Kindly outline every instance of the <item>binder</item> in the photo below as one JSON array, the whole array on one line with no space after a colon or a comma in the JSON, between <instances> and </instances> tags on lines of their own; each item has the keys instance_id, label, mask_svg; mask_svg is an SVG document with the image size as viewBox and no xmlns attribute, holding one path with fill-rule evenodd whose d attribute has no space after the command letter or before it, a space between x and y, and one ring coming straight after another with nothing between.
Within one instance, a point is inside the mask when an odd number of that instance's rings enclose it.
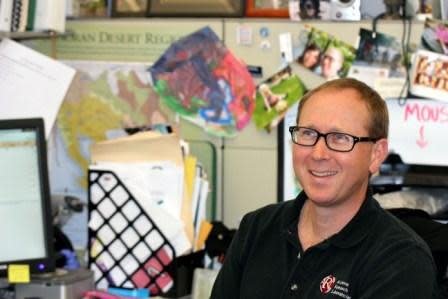
<instances>
[{"instance_id":1,"label":"binder","mask_svg":"<svg viewBox=\"0 0 448 299\"><path fill-rule=\"evenodd\" d=\"M14 0L12 12L11 23L11 32L24 32L26 28L28 11L29 1L30 0Z\"/></svg>"},{"instance_id":2,"label":"binder","mask_svg":"<svg viewBox=\"0 0 448 299\"><path fill-rule=\"evenodd\" d=\"M50 30L60 32L65 32L66 1L60 0L37 0L35 11L34 30L39 31L48 31Z\"/></svg>"},{"instance_id":3,"label":"binder","mask_svg":"<svg viewBox=\"0 0 448 299\"><path fill-rule=\"evenodd\" d=\"M175 249L163 233L119 178L112 171L88 170L88 214L89 222L88 237L89 241L88 248L89 253L88 262L89 267L94 273L94 277L97 288L117 287L128 288L149 288L151 295L166 294L174 287L173 273L170 273L175 259Z\"/></svg>"},{"instance_id":4,"label":"binder","mask_svg":"<svg viewBox=\"0 0 448 299\"><path fill-rule=\"evenodd\" d=\"M9 32L10 32L11 24L11 20L13 5L13 0L0 0L0 31Z\"/></svg>"},{"instance_id":5,"label":"binder","mask_svg":"<svg viewBox=\"0 0 448 299\"><path fill-rule=\"evenodd\" d=\"M29 0L28 7L27 20L26 25L26 29L27 31L31 31L34 29L34 25L36 12L36 1L38 0Z\"/></svg>"}]
</instances>

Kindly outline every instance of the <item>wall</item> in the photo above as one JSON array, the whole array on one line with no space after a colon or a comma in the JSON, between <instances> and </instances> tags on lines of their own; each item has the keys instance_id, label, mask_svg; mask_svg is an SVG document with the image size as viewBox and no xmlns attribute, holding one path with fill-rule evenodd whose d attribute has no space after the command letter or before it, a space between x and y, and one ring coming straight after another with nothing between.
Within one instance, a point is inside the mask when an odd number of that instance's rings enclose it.
<instances>
[{"instance_id":1,"label":"wall","mask_svg":"<svg viewBox=\"0 0 448 299\"><path fill-rule=\"evenodd\" d=\"M257 131L252 124L235 138L225 140L224 161L223 204L223 219L225 224L235 228L244 214L249 211L277 201L277 132L267 133L263 131ZM259 65L263 67L264 75L268 76L274 73L279 66L280 60L280 50L278 44L278 34L291 32L294 39L298 39L298 33L304 28L305 23L299 23L286 20L245 19L243 20L225 20L225 28L224 38L226 45L233 51L236 56L242 58L248 65ZM359 28L372 29L371 21L351 22L315 22L307 22L307 24L332 34L336 37L352 45L356 45ZM380 21L377 27L377 31L393 35L400 39L403 31L403 23L399 21ZM252 46L241 46L236 44L236 33L237 27L242 25L252 27L254 40ZM322 78L302 68L300 71L299 76L308 88L313 88L322 82ZM269 51L260 51L260 44L264 39L258 33L262 27L269 27L270 34L268 38L272 46ZM418 44L423 28L423 22L413 22L410 40Z\"/></svg>"},{"instance_id":2,"label":"wall","mask_svg":"<svg viewBox=\"0 0 448 299\"><path fill-rule=\"evenodd\" d=\"M308 23L277 19L203 19L119 19L92 21L69 21L67 28L79 27L75 30L107 30L115 32L129 32L134 34L150 32L157 32L161 34L176 35L186 34L207 25L211 25L214 31L220 36L235 55L250 65L262 66L264 77L268 77L280 67L281 58L278 40L279 33L291 32L294 43L298 43L298 34L307 24L327 32L352 45L356 45L359 28L372 29L371 21L351 22L327 22L317 21ZM277 202L277 131L269 133L257 130L252 123L234 138L225 139L208 136L200 128L180 119L180 133L183 138L193 140L206 140L212 142L218 150L217 181L216 191L218 196L217 215L228 227L237 227L242 216L247 212L268 204ZM87 44L82 47L83 54L73 50L75 46L65 41L58 41L56 46L59 59L73 59L81 55L80 59L95 60L102 56L94 57L87 50L89 46ZM400 21L380 21L377 27L378 31L393 35L401 39L404 24ZM131 46L119 45L126 48L153 50L151 54L144 54L144 58L151 62L160 55L168 44L135 44ZM308 88L313 88L322 82L321 78L306 70L298 67L299 76ZM237 43L237 32L240 25L252 29L253 44L243 46ZM411 41L418 43L423 27L423 22L414 22L412 26ZM261 28L267 28L270 36L262 37L259 33ZM51 42L44 42L47 49L41 45L41 51L50 52ZM261 43L267 41L272 46L268 49L262 50ZM101 45L92 43L91 48L96 51ZM136 59L135 55L129 55L128 60ZM260 82L261 77L255 81ZM175 116L171 120L176 121Z\"/></svg>"}]
</instances>

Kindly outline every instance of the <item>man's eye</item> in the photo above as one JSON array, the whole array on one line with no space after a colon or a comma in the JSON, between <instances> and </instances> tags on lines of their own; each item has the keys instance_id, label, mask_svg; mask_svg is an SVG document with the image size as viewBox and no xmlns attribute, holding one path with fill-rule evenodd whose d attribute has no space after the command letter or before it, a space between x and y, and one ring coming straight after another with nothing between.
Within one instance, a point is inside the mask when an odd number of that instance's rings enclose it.
<instances>
[{"instance_id":1,"label":"man's eye","mask_svg":"<svg viewBox=\"0 0 448 299\"><path fill-rule=\"evenodd\" d=\"M332 139L334 142L341 143L349 143L351 141L351 137L349 135L341 133L336 133L332 134Z\"/></svg>"},{"instance_id":2,"label":"man's eye","mask_svg":"<svg viewBox=\"0 0 448 299\"><path fill-rule=\"evenodd\" d=\"M306 129L302 129L300 134L304 137L312 137L316 136L316 132L312 130Z\"/></svg>"}]
</instances>

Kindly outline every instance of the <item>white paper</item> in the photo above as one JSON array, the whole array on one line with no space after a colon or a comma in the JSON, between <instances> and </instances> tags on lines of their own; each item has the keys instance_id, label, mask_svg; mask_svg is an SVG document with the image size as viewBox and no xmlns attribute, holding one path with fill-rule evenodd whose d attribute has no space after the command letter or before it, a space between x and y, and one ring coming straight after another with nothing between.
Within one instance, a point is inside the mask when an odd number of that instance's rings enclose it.
<instances>
[{"instance_id":1,"label":"white paper","mask_svg":"<svg viewBox=\"0 0 448 299\"><path fill-rule=\"evenodd\" d=\"M141 164L144 168L157 163L99 163L96 165L91 165L89 168L93 170L105 170L114 172L137 201L145 212L158 227L174 248L177 255L181 255L187 252L192 246L187 237L185 232L184 225L179 215L177 217L173 215L171 210L166 207L162 207L160 203L156 202L149 191L148 182L144 182L146 177L141 170L135 171L137 164ZM99 231L99 238L104 241L108 236L108 232ZM183 185L181 183L172 181L171 189L179 192L175 186ZM132 209L128 208L125 212L128 218L134 219L132 213ZM113 208L109 209L108 206L102 207L102 212L109 213L114 212ZM96 227L95 219L91 218L89 224L90 227ZM150 246L156 246L152 242L157 240L152 240ZM179 203L179 208L176 207L176 210L181 208ZM161 165L166 162L160 162ZM137 227L138 230L143 227Z\"/></svg>"},{"instance_id":2,"label":"white paper","mask_svg":"<svg viewBox=\"0 0 448 299\"><path fill-rule=\"evenodd\" d=\"M92 170L97 167L111 171L118 175L130 190L137 190L140 192L145 193L147 198L171 215L172 217L180 219L183 193L183 168L178 166L174 162L168 161L160 161L158 162L124 163L110 162L100 162L95 166L91 166Z\"/></svg>"},{"instance_id":3,"label":"white paper","mask_svg":"<svg viewBox=\"0 0 448 299\"><path fill-rule=\"evenodd\" d=\"M380 66L370 66L354 64L350 68L347 76L353 78L357 79L365 83L378 92L384 99L389 98L397 98L408 93L406 87L405 89L406 77L390 77L389 72L389 68Z\"/></svg>"},{"instance_id":4,"label":"white paper","mask_svg":"<svg viewBox=\"0 0 448 299\"><path fill-rule=\"evenodd\" d=\"M56 115L75 74L75 70L57 61L9 39L3 39L0 44L0 108L0 119L21 118L42 117L45 122L46 137L48 137L56 119Z\"/></svg>"},{"instance_id":5,"label":"white paper","mask_svg":"<svg viewBox=\"0 0 448 299\"><path fill-rule=\"evenodd\" d=\"M430 100L407 99L404 105L399 103L396 99L387 100L390 121L389 136L389 150L400 155L401 159L406 163L411 164L448 166L448 140L445 135L448 129L448 103L440 101Z\"/></svg>"},{"instance_id":6,"label":"white paper","mask_svg":"<svg viewBox=\"0 0 448 299\"><path fill-rule=\"evenodd\" d=\"M288 33L283 33L279 34L279 42L280 52L282 53L284 61L288 63L292 62L293 60L292 37L291 33L287 32Z\"/></svg>"},{"instance_id":7,"label":"white paper","mask_svg":"<svg viewBox=\"0 0 448 299\"><path fill-rule=\"evenodd\" d=\"M207 199L209 191L209 182L201 177L201 185L200 192L198 195L199 199L196 213L194 218L195 220L195 234L196 238L198 238L202 222L207 219L206 218L206 213Z\"/></svg>"}]
</instances>

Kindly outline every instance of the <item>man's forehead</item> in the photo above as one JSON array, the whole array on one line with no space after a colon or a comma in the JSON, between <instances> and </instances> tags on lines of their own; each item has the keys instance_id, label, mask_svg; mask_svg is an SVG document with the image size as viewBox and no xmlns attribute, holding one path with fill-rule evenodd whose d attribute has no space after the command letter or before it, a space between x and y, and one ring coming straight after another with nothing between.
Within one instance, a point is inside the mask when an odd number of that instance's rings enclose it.
<instances>
[{"instance_id":1,"label":"man's forehead","mask_svg":"<svg viewBox=\"0 0 448 299\"><path fill-rule=\"evenodd\" d=\"M339 120L344 119L349 115L353 115L355 114L362 118L356 123L356 127L359 125L368 132L369 130L371 118L367 104L356 89L352 88L345 88L329 87L318 91L309 98L304 104L301 111L299 111L299 117L296 121L313 121L317 119L321 119L323 115L332 116ZM327 123L328 127L336 131L342 131L347 128L339 126L336 121L335 123ZM338 110L339 112L335 114L334 111L334 107L344 107L342 111Z\"/></svg>"},{"instance_id":2,"label":"man's forehead","mask_svg":"<svg viewBox=\"0 0 448 299\"><path fill-rule=\"evenodd\" d=\"M353 104L357 103L361 103L365 108L368 112L368 106L366 102L361 98L361 94L354 88L340 87L327 87L316 92L310 96L300 109L306 108L311 103L318 101L323 105L321 106L326 106L330 108L341 104L336 102L341 101L345 102L348 100ZM339 96L342 92L344 96Z\"/></svg>"},{"instance_id":3,"label":"man's forehead","mask_svg":"<svg viewBox=\"0 0 448 299\"><path fill-rule=\"evenodd\" d=\"M348 98L356 100L361 100L361 95L359 91L352 87L334 86L329 86L316 91L314 94L310 96L309 100L312 100L313 98L325 96L326 97L333 97L337 93L345 93L345 98L349 97ZM328 103L331 105L331 102Z\"/></svg>"}]
</instances>

